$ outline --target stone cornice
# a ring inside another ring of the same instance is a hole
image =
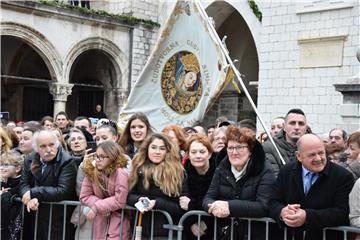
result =
[[[44,13],[51,14],[55,17],[56,16],[60,18],[66,18],[70,21],[74,21],[74,19],[83,22],[85,21],[91,23],[95,23],[99,24],[110,25],[125,29],[134,28],[134,26],[125,23],[121,20],[105,16],[94,15],[88,14],[83,13],[69,9],[65,9],[46,5],[36,2],[32,1],[0,1],[1,8],[5,8],[12,9],[16,11],[32,13],[36,13],[39,15],[43,15]]]
[[[346,83],[344,84],[334,84],[334,86],[336,90],[336,91],[343,92],[360,92],[360,84],[352,83]]]

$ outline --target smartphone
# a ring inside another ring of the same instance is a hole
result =
[[[96,152],[97,146],[95,141],[90,141],[92,142],[87,142],[87,149],[92,149],[88,152],[89,154],[92,153]]]
[[[150,203],[150,199],[146,197],[147,198],[140,198],[142,199],[138,201],[135,205],[135,206],[142,214],[145,210],[145,209],[149,207]]]

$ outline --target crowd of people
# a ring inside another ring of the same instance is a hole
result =
[[[270,132],[277,148],[272,143],[266,133],[260,133],[256,138],[256,125],[252,120],[246,119],[236,123],[223,116],[218,118],[214,124],[207,126],[199,124],[183,128],[176,125],[164,126],[161,132],[156,132],[145,114],[139,113],[133,114],[123,128],[107,118],[90,118],[81,115],[71,121],[65,112],[59,112],[55,117],[45,116],[40,121],[18,122],[2,122],[0,133],[1,157],[0,161],[1,193],[1,239],[19,239],[22,231],[24,239],[49,239],[77,239],[130,239],[135,218],[132,211],[120,211],[127,205],[133,207],[140,202],[145,203],[142,216],[143,238],[166,239],[169,231],[162,226],[168,222],[160,212],[150,214],[151,210],[158,209],[168,212],[176,225],[183,214],[192,210],[203,210],[218,218],[216,232],[213,217],[202,217],[200,223],[197,217],[190,217],[184,222],[183,239],[212,239],[215,233],[221,239],[230,239],[229,234],[233,234],[234,239],[245,239],[251,234],[251,239],[265,239],[265,227],[260,223],[253,223],[250,232],[246,223],[239,218],[251,218],[270,217],[278,222],[270,228],[270,239],[282,239],[291,235],[296,239],[322,239],[322,228],[345,225],[360,226],[360,129],[348,135],[344,129],[335,128],[324,134],[314,134],[310,128],[304,112],[300,109],[292,109],[283,117],[273,118]],[[80,201],[81,205],[77,206],[49,205],[48,202],[58,202],[65,200]],[[343,239],[343,233],[331,232],[325,239]],[[230,217],[234,217],[234,231],[229,231]],[[291,229],[285,237],[283,227]],[[151,231],[151,221],[154,216],[154,231]],[[21,213],[21,206],[25,205],[25,213]]]

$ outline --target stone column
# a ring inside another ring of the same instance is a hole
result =
[[[63,83],[49,83],[49,90],[52,95],[53,95],[54,105],[54,113],[53,111],[54,116],[54,118],[56,114],[61,111],[65,111],[67,98],[70,94],[71,95],[73,84]]]
[[[104,96],[105,103],[104,104],[104,111],[110,119],[118,119],[119,115],[120,109],[125,103],[127,99],[127,93],[125,89],[121,88],[112,88],[110,89],[105,89]]]
[[[343,128],[347,130],[350,133],[358,129],[360,125],[360,71],[358,74],[347,79],[347,82],[344,84],[334,84],[336,91],[342,92],[343,98],[343,103],[340,107],[341,116],[343,121]],[[357,54],[357,58],[360,63],[360,49],[358,49]]]

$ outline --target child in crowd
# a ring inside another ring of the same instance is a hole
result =
[[[9,152],[7,153],[3,153],[0,157],[0,165],[1,187],[0,193],[1,195],[1,239],[20,239],[21,225],[21,202],[15,202],[15,197],[18,197],[18,192],[22,168],[23,168],[23,157],[15,152]]]
[[[128,193],[128,175],[124,169],[127,165],[127,158],[118,144],[111,141],[104,141],[98,145],[96,153],[87,155],[87,157],[84,161],[83,169],[85,173],[85,177],[82,186],[80,196],[80,202],[90,208],[85,215],[87,220],[93,220],[93,239],[129,239],[130,229],[129,221],[127,217],[121,218],[121,212],[117,210],[125,207]]]

